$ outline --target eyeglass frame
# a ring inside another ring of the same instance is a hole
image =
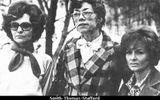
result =
[[[95,14],[94,12],[90,11],[85,11],[79,12],[81,11],[76,11],[76,13],[73,12],[71,15],[72,15],[73,19],[79,19],[79,18],[82,13],[82,16],[86,19],[90,17],[91,15]],[[76,16],[78,17],[76,18],[75,16],[74,18],[74,14],[80,14]],[[87,13],[89,14],[91,14],[87,16]],[[85,16],[85,14],[86,14],[86,15]]]
[[[17,31],[20,26],[23,31],[28,31],[32,29],[32,23],[24,22],[20,24],[16,22],[11,22],[10,25],[10,29],[14,31]],[[12,24],[15,23],[19,26],[15,28],[16,29],[12,28]],[[28,24],[28,28],[25,29],[23,25],[22,27],[23,24]]]

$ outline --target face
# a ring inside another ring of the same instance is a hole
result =
[[[146,49],[143,41],[137,41],[135,45],[130,45],[129,49],[126,51],[126,60],[130,70],[135,72],[145,70],[149,65],[149,54]]]
[[[30,19],[30,16],[28,14],[24,14],[22,17],[16,20],[11,22],[11,31],[13,38],[14,41],[20,44],[23,44],[27,42],[31,41],[32,35],[32,25],[29,19]]]
[[[96,27],[97,23],[96,19],[97,21],[97,17],[93,10],[92,5],[86,2],[82,3],[82,4],[81,8],[77,9],[78,8],[75,8],[72,15],[73,15],[73,19],[75,23],[75,25],[77,29],[77,31],[81,32],[79,33],[84,33],[90,31],[90,30],[94,30]]]

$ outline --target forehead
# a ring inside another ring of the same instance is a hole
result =
[[[90,9],[88,10],[93,10],[93,8],[91,4],[87,2],[83,2],[80,7],[81,8],[75,8],[74,11],[79,10],[80,11],[87,10]]]
[[[146,49],[146,42],[142,40],[137,40],[139,41],[134,41],[130,43],[129,42],[128,49]]]
[[[21,23],[24,22],[30,22],[30,16],[28,14],[24,14],[22,17],[14,21],[15,22]]]

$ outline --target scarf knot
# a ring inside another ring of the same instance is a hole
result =
[[[31,64],[32,71],[34,75],[38,78],[39,78],[41,71],[38,63],[36,59],[33,55],[32,52],[33,54],[34,49],[33,44],[28,45],[30,46],[21,47],[16,43],[14,43],[11,49],[14,51],[15,51],[15,53],[12,58],[9,64],[9,67],[8,68],[10,72],[12,72],[18,69],[22,64],[24,60],[24,56],[29,56],[29,57]]]
[[[101,33],[101,35],[95,39],[91,42],[87,41],[83,38],[82,38],[78,40],[77,39],[76,45],[77,49],[80,49],[81,56],[84,63],[86,63],[95,53],[96,52],[101,48],[102,41],[103,37]]]

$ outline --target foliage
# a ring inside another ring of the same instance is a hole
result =
[[[149,24],[151,24],[152,19],[153,20],[159,24],[160,22],[159,23],[160,15],[160,10],[159,12],[160,6],[160,0],[104,0],[106,5],[107,5],[112,9],[109,11],[114,11],[113,18],[112,20],[116,21],[117,22],[118,22],[120,17],[123,16],[122,21],[123,23],[122,24],[126,25],[130,25],[132,23],[136,21],[137,22],[141,22],[141,24],[145,24],[147,22]],[[111,24],[110,22],[109,24]]]

